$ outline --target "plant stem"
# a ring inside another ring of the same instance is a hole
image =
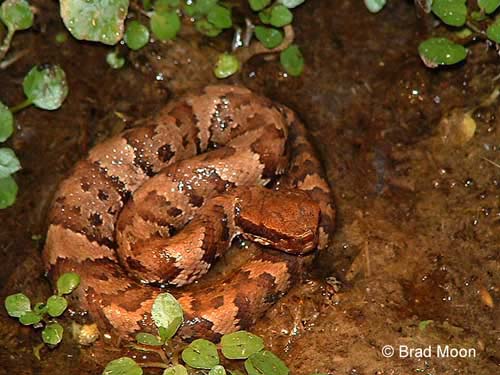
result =
[[[8,51],[9,50],[13,35],[14,35],[15,31],[14,29],[9,27],[6,35],[1,45],[0,46],[0,62],[4,58]]]
[[[470,21],[466,21],[466,26],[470,29],[474,31],[476,33],[485,35],[484,34],[484,32]]]
[[[23,102],[22,102],[18,104],[13,107],[9,108],[12,113],[15,113],[31,105],[32,103],[31,99],[26,98]]]
[[[165,369],[171,366],[167,364],[160,362],[143,362],[137,364],[141,367],[148,367],[161,368]]]

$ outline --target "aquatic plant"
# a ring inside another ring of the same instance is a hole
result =
[[[68,94],[68,88],[64,71],[57,65],[44,64],[35,66],[31,69],[25,77],[23,83],[23,89],[26,99],[20,103],[12,107],[8,107],[0,101],[0,142],[4,142],[14,133],[14,119],[13,114],[31,105],[46,110],[56,110],[62,105]],[[3,147],[0,150],[0,209],[4,209],[14,204],[18,191],[18,186],[12,175],[21,169],[21,165],[14,151],[11,148]]]
[[[80,276],[71,272],[61,275],[57,281],[57,293],[49,297],[46,302],[41,302],[37,303],[32,307],[29,297],[22,293],[18,293],[7,296],[4,302],[4,306],[9,316],[17,318],[22,325],[30,325],[36,328],[43,328],[41,335],[43,343],[34,348],[34,352],[35,356],[40,357],[40,349],[45,345],[53,347],[59,344],[62,340],[64,329],[54,318],[61,316],[66,310],[68,306],[68,301],[64,296],[73,292],[80,283]]]
[[[205,339],[196,339],[180,351],[181,362],[176,354],[167,354],[173,352],[168,349],[169,341],[176,333],[183,321],[183,314],[181,306],[175,298],[168,293],[163,293],[158,296],[153,305],[151,313],[159,334],[141,333],[136,334],[136,342],[129,347],[158,354],[162,362],[153,362],[139,363],[129,357],[122,357],[108,363],[104,370],[103,375],[143,375],[143,368],[151,367],[164,369],[163,375],[186,375],[194,369],[208,371],[208,375],[243,374],[238,370],[228,370],[221,363],[221,355],[227,360],[234,361],[244,361],[243,365],[248,375],[289,375],[289,370],[283,361],[271,352],[265,349],[265,344],[262,338],[246,331],[239,331],[224,335],[218,345]],[[168,350],[157,349],[161,347]]]
[[[220,55],[214,68],[215,77],[222,79],[236,73],[243,63],[234,52],[240,48],[249,47],[253,37],[271,52],[280,52],[280,60],[285,71],[292,76],[300,75],[303,69],[304,60],[297,46],[289,47],[290,41],[285,40],[284,28],[293,22],[293,9],[302,4],[306,0],[249,0],[248,4],[258,20],[255,26],[248,18],[245,25],[238,25],[233,16],[232,6],[223,1],[213,0],[162,0],[135,2],[129,4],[129,0],[90,1],[78,0],[61,0],[61,16],[67,28],[76,39],[95,41],[113,46],[122,40],[132,50],[139,50],[148,44],[151,36],[160,41],[174,40],[182,28],[182,17],[187,17],[192,21],[196,30],[207,37],[215,38],[225,31],[232,29],[234,33],[234,41],[231,50]],[[111,51],[107,57],[107,61],[113,68],[118,69],[124,65],[125,59],[119,55],[117,51]],[[130,8],[136,19],[124,23]],[[149,19],[148,27],[140,22],[141,17]],[[241,35],[243,28],[247,29],[244,36]],[[279,46],[284,46],[276,51]]]
[[[415,4],[419,10],[426,14],[431,14],[451,31],[451,35],[432,37],[420,43],[418,52],[424,64],[431,69],[444,65],[451,65],[465,60],[468,52],[466,46],[470,43],[478,41],[487,41],[496,45],[500,44],[500,19],[496,17],[500,4],[500,0],[477,0],[477,2],[468,2],[464,0],[416,0]],[[386,0],[364,0],[368,10],[375,13],[381,11],[386,4]]]

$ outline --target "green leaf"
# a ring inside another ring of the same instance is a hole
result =
[[[20,163],[13,150],[9,148],[0,148],[0,178],[4,178],[12,174],[21,169]]]
[[[154,335],[147,333],[141,333],[143,332],[136,334],[136,341],[141,344],[145,345],[156,346],[161,346],[165,340],[161,341],[160,338]]]
[[[271,2],[271,0],[249,0],[249,4],[252,10],[257,11],[259,11],[267,7]]]
[[[229,359],[245,359],[255,353],[261,351],[264,347],[264,342],[260,337],[250,333],[246,331],[240,331],[224,335],[221,339],[222,352],[225,357]]]
[[[40,315],[33,311],[28,311],[24,313],[23,313],[19,319],[20,323],[24,325],[31,325],[36,324],[40,322],[42,318],[41,315]]]
[[[154,7],[155,11],[159,12],[163,12],[174,11],[178,8],[180,4],[180,0],[156,0]]]
[[[276,29],[268,27],[262,26],[257,26],[255,29],[255,33],[256,37],[266,48],[271,49],[275,48],[281,44],[283,40],[283,36],[282,32]]]
[[[123,67],[125,63],[125,59],[119,55],[116,51],[110,51],[106,56],[106,62],[114,69],[119,69]]]
[[[264,24],[271,24],[271,22],[272,6],[271,8],[267,8],[259,12],[259,17],[260,21]]]
[[[296,7],[304,3],[306,1],[304,0],[278,0],[278,3],[280,3],[287,7],[291,9]],[[381,1],[386,1],[384,0],[378,0]]]
[[[198,339],[193,341],[190,345],[183,350],[182,354],[182,358],[185,363],[190,366],[194,368],[201,369],[210,369],[219,364],[219,358],[216,345],[209,341],[204,339]]]
[[[486,12],[484,13],[490,14],[494,12],[500,5],[500,0],[478,0],[478,6]]]
[[[31,27],[33,23],[34,16],[29,4],[26,0],[6,0],[1,4],[0,11],[0,18],[10,30],[23,30],[27,29]]]
[[[133,50],[139,50],[147,44],[149,40],[149,31],[147,27],[143,25],[139,22],[135,20],[132,21],[127,24],[127,29],[124,36],[124,40],[128,47]]]
[[[150,0],[142,0],[142,5],[144,10],[147,11],[151,9],[152,9],[152,1]]]
[[[244,364],[246,370],[249,375],[288,375],[289,370],[285,364],[275,355],[271,352],[265,350],[254,354],[247,359]]]
[[[201,19],[197,21],[196,20],[195,25],[196,29],[201,33],[207,36],[211,37],[215,37],[219,35],[222,31],[222,30],[206,20],[207,19]]]
[[[57,65],[52,65],[46,64],[34,66],[29,72],[24,79],[23,84],[24,93],[33,104],[39,108],[47,110],[56,110],[62,105],[68,94],[68,89],[65,72]]]
[[[272,7],[270,22],[272,26],[278,27],[282,27],[292,23],[293,19],[293,15],[290,10],[286,7],[282,5],[277,5]]]
[[[77,274],[73,272],[63,273],[58,279],[57,282],[57,290],[59,295],[62,295],[71,293],[80,283],[80,276]]]
[[[488,26],[486,33],[488,38],[496,43],[500,43],[500,20],[495,21],[495,22]]]
[[[56,323],[52,323],[48,325],[47,325],[42,332],[42,340],[47,344],[52,345],[56,345],[60,343],[62,339],[63,335],[63,328],[60,324]]]
[[[218,1],[219,0],[197,0],[192,2],[192,4],[186,5],[184,9],[184,10],[188,16],[193,17],[196,19],[206,15],[213,7],[217,5]]]
[[[34,307],[33,306],[33,310],[36,314],[41,315],[45,314],[47,311],[47,305],[43,303],[36,303]]]
[[[67,300],[63,297],[54,295],[50,297],[49,297],[47,301],[47,310],[48,314],[52,317],[57,317],[61,315],[66,309],[68,305],[68,304]]]
[[[175,12],[154,12],[150,19],[150,24],[151,30],[155,37],[160,40],[170,40],[175,38],[181,27],[181,21],[179,15]]]
[[[425,321],[420,321],[418,325],[418,329],[421,331],[425,331],[425,330],[429,325],[433,323],[433,320],[423,320]]]
[[[382,10],[385,6],[386,4],[386,0],[364,0],[365,4],[365,5],[370,12],[373,13],[377,13]]]
[[[4,302],[5,308],[9,316],[13,317],[18,318],[26,312],[31,311],[31,305],[30,300],[27,296],[22,293],[18,293],[11,295],[7,296]]]
[[[453,26],[460,26],[464,25],[466,20],[467,14],[466,0],[434,0],[432,6],[432,12],[444,22],[448,25]]]
[[[292,76],[299,76],[302,74],[304,66],[304,59],[302,53],[297,45],[291,45],[280,53],[280,61],[283,67],[288,74]]]
[[[163,375],[188,375],[187,369],[184,366],[180,365],[174,365],[164,370]]]
[[[226,29],[232,27],[232,21],[231,10],[219,5],[215,5],[217,6],[212,7],[207,14],[207,20],[215,26],[221,29]]]
[[[102,374],[103,375],[142,375],[143,371],[141,367],[132,359],[127,357],[123,357],[112,361],[107,364]]]
[[[471,12],[470,16],[473,21],[480,22],[485,20],[489,18],[488,17],[484,12],[480,11],[475,11]]]
[[[18,188],[17,184],[12,177],[13,176],[9,176],[4,178],[0,178],[0,209],[6,208],[14,204],[17,196]]]
[[[6,140],[12,135],[14,127],[14,119],[12,114],[8,107],[1,102],[0,103],[0,142],[4,142]]]
[[[226,375],[226,371],[224,367],[220,365],[216,365],[209,371],[209,375]]]
[[[60,8],[61,16],[66,27],[74,37],[80,40],[97,41],[109,45],[114,45],[122,38],[124,29],[124,21],[128,12],[129,0],[60,0]]]
[[[236,56],[228,53],[224,53],[219,55],[214,69],[214,73],[217,78],[222,79],[226,78],[234,74],[239,71],[240,67],[240,63]]]
[[[151,314],[153,320],[157,327],[164,327],[164,331],[159,333],[164,341],[171,338],[177,331],[183,322],[183,313],[182,308],[177,300],[169,293],[162,293],[158,295],[153,304]]]
[[[430,38],[420,44],[418,50],[422,60],[427,67],[434,68],[440,65],[451,65],[464,60],[467,54],[467,50],[461,45],[455,43],[445,38]]]

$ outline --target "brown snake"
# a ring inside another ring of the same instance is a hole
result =
[[[207,272],[213,262],[228,249],[233,238],[238,235],[281,251],[265,248],[235,272],[202,289],[169,288],[184,308],[185,321],[180,330],[181,337],[188,339],[199,337],[218,339],[222,334],[249,327],[281,296],[287,291],[314,256],[313,250],[326,248],[334,226],[334,212],[330,189],[303,125],[291,110],[242,88],[230,86],[212,86],[168,105],[144,126],[132,128],[95,146],[86,158],[77,163],[56,193],[50,213],[44,259],[53,281],[64,272],[74,271],[81,276],[82,283],[74,294],[74,306],[88,313],[102,330],[124,337],[138,331],[155,331],[150,312],[155,298],[165,285],[180,286],[191,283]]]

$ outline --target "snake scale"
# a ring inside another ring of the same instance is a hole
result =
[[[333,229],[335,212],[328,183],[302,123],[291,110],[240,86],[208,86],[200,92],[188,95],[167,105],[142,125],[127,130],[93,147],[86,158],[78,162],[58,187],[49,214],[49,226],[43,256],[49,275],[54,282],[64,272],[77,272],[81,277],[81,286],[72,294],[73,305],[97,323],[100,329],[124,338],[138,331],[155,331],[150,313],[154,300],[166,287],[179,301],[185,313],[185,321],[179,332],[181,338],[190,339],[201,337],[216,340],[226,333],[249,327],[290,288],[319,250],[326,248]],[[214,261],[229,248],[234,237],[240,235],[263,248],[237,270],[202,288],[182,287],[194,282],[208,271]]]

